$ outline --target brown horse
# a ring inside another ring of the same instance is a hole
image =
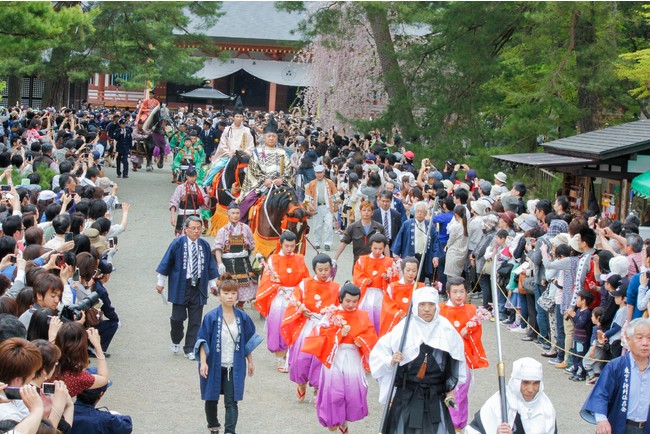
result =
[[[215,175],[208,190],[211,200],[211,210],[213,210],[209,234],[214,237],[218,230],[228,222],[227,212],[226,211],[229,204],[237,198],[245,177],[246,169],[248,165],[249,157],[238,149],[229,161],[224,169]]]
[[[297,235],[296,252],[304,254],[306,248],[305,235],[308,231],[307,219],[308,214],[301,204],[296,192],[288,186],[274,187],[258,206],[253,207],[249,214],[249,221],[253,222],[254,234],[256,245],[255,252],[260,253],[266,258],[275,251],[279,244],[280,235],[286,230],[293,231]]]

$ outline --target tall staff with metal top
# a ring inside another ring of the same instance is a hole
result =
[[[502,423],[508,423],[507,408],[506,388],[505,371],[505,365],[503,361],[500,327],[500,315],[498,307],[494,309],[494,321],[496,328],[497,358],[498,356],[497,369],[501,409],[501,419]],[[492,263],[491,283],[492,297],[493,301],[495,304],[498,299],[497,270],[497,262],[496,257],[494,257]]]
[[[388,398],[385,405],[380,426],[379,433],[382,434],[387,432],[387,425],[390,409],[392,397],[395,389],[395,384],[396,376],[399,365],[395,365],[393,369],[389,390]],[[417,289],[420,277],[423,269],[423,265],[425,261],[426,253],[428,250],[431,239],[431,230],[434,224],[434,223],[431,219],[427,234],[427,243],[419,264],[417,276],[414,282],[412,293]],[[402,335],[400,340],[398,352],[402,353],[412,316],[412,311],[413,301],[411,295],[411,300],[409,306]]]

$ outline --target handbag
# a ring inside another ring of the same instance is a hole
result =
[[[86,328],[95,327],[103,320],[103,312],[95,307],[92,307],[85,310],[85,314],[84,319],[85,317],[84,325]]]
[[[539,298],[537,302],[540,307],[547,312],[549,312],[555,304],[555,300],[551,290],[551,286],[554,283],[550,283]]]
[[[499,275],[504,277],[509,276],[512,271],[514,267],[514,264],[508,262],[504,262],[499,268],[498,266],[497,272]]]
[[[522,289],[524,290],[524,294],[529,295],[534,295],[535,289],[535,277],[531,276],[525,276],[522,283]]]

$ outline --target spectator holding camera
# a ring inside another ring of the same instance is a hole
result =
[[[109,377],[106,359],[101,347],[100,335],[96,329],[92,328],[86,330],[79,322],[72,321],[62,325],[56,337],[55,344],[61,351],[61,358],[52,380],[62,380],[67,386],[70,396],[74,397],[86,389],[96,389],[109,384]],[[88,341],[93,347],[96,355],[97,365],[97,374],[92,374],[86,369],[89,365],[88,352]]]
[[[36,387],[30,384],[42,363],[41,355],[36,345],[24,339],[18,338],[10,338],[0,344],[0,421],[17,423],[12,427],[14,432],[24,434],[33,434],[37,431],[44,413],[43,403]],[[18,389],[19,399],[9,399],[7,393],[7,387],[14,388],[13,393]]]

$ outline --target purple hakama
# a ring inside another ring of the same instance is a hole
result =
[[[300,334],[290,349],[288,357],[289,371],[290,380],[298,385],[307,383],[312,387],[318,388],[322,365],[320,361],[313,355],[300,351],[303,345],[305,338],[309,336],[314,327],[318,324],[318,319],[315,318],[307,320]]]
[[[351,422],[363,419],[368,415],[367,394],[368,387],[359,350],[354,344],[340,344],[330,369],[323,367],[321,371],[320,380],[321,387],[317,398],[317,415],[321,425],[330,428],[342,425],[347,422]]]
[[[366,311],[370,319],[374,326],[376,332],[379,336],[383,296],[383,292],[380,288],[368,287],[366,290],[366,294],[359,304],[359,309]]]
[[[272,302],[266,321],[267,337],[267,347],[269,351],[274,353],[287,350],[288,347],[280,332],[282,322],[288,305],[288,301],[285,296],[292,293],[293,288],[280,287]]]

